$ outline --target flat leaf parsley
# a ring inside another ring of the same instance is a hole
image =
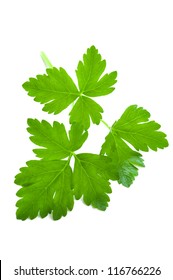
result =
[[[15,178],[15,183],[21,187],[16,194],[20,198],[16,204],[18,209],[16,214],[18,219],[25,220],[28,218],[33,219],[39,216],[44,219],[50,213],[55,221],[64,216],[73,209],[74,201],[82,198],[84,203],[100,210],[105,211],[110,200],[109,195],[112,191],[110,181],[116,181],[126,187],[130,187],[138,173],[138,167],[144,167],[144,161],[142,155],[139,151],[146,152],[150,150],[157,151],[157,149],[162,149],[168,146],[168,142],[166,138],[166,134],[160,131],[160,125],[154,121],[149,121],[150,113],[146,110],[136,105],[129,106],[118,120],[110,127],[102,118],[103,108],[92,99],[96,97],[108,95],[114,91],[114,85],[117,81],[117,71],[105,75],[106,62],[102,58],[95,47],[91,46],[83,56],[83,60],[79,61],[76,72],[78,82],[78,86],[63,68],[58,69],[53,66],[43,52],[42,55],[43,60],[47,68],[45,74],[36,76],[23,84],[23,87],[33,99],[43,105],[43,111],[50,113],[58,114],[72,104],[72,108],[69,114],[70,131],[68,132],[63,124],[56,121],[51,124],[44,120],[40,121],[36,119],[28,119],[28,131],[30,135],[30,140],[38,147],[33,150],[38,160],[27,161],[26,166],[20,169],[20,173]],[[88,137],[88,130],[92,122],[97,125],[101,122],[106,125],[109,131],[101,148],[100,154],[82,153],[77,152],[83,145]],[[74,159],[74,166],[72,166],[71,161],[72,156]]]

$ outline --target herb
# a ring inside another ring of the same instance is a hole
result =
[[[22,186],[16,194],[20,198],[16,205],[18,207],[17,212],[17,218],[23,220],[28,218],[33,219],[40,215],[43,218],[52,213],[54,221],[59,219],[73,209],[75,199],[79,199],[83,198],[84,203],[100,210],[106,210],[110,199],[108,194],[112,192],[110,184],[110,180],[116,181],[126,187],[130,187],[138,173],[138,167],[144,167],[144,162],[142,156],[139,151],[149,152],[149,149],[156,151],[158,148],[162,149],[168,146],[168,142],[164,133],[159,131],[160,125],[154,121],[149,120],[150,116],[149,112],[136,105],[129,106],[117,122],[116,120],[111,127],[102,119],[103,108],[97,103],[92,98],[105,95],[112,93],[116,82],[117,72],[115,71],[105,75],[106,61],[104,61],[96,48],[92,45],[83,56],[83,61],[79,61],[76,72],[78,83],[78,87],[63,68],[58,69],[52,66],[47,57],[42,52],[42,57],[47,69],[45,74],[36,76],[36,78],[30,78],[23,86],[30,96],[36,101],[44,104],[43,111],[50,113],[58,114],[72,104],[72,108],[69,119],[71,127],[68,134],[64,125],[56,121],[52,125],[44,120],[40,122],[36,119],[28,119],[28,131],[31,135],[30,140],[39,147],[33,151],[40,160],[32,160],[27,163],[27,167],[20,168],[20,172],[15,179],[15,184]],[[82,146],[87,139],[90,125],[90,121],[98,125],[101,121],[105,124],[109,131],[101,148],[100,154],[82,153],[76,153]],[[74,157],[74,167],[71,165],[71,157]]]
[[[87,50],[87,53],[83,57],[83,62],[79,61],[76,72],[78,83],[78,88],[71,78],[63,68],[56,69],[55,67],[46,69],[47,75],[39,75],[35,78],[30,78],[29,82],[24,83],[23,86],[30,96],[34,97],[34,100],[43,104],[45,104],[42,110],[51,113],[58,114],[65,109],[71,104],[76,101],[70,113],[70,123],[79,122],[82,124],[84,129],[88,129],[90,125],[90,118],[94,124],[99,124],[102,117],[103,110],[101,106],[94,101],[91,97],[103,96],[111,93],[114,89],[113,85],[116,83],[117,72],[116,71],[101,77],[106,67],[106,61],[102,59],[100,55],[94,46],[93,46]]]

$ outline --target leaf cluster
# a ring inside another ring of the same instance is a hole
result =
[[[84,203],[100,210],[106,210],[110,200],[109,195],[112,191],[110,183],[110,180],[116,181],[126,187],[130,187],[138,173],[139,167],[144,167],[144,161],[140,151],[147,152],[150,150],[157,151],[157,149],[162,149],[168,146],[168,142],[164,133],[160,131],[160,125],[154,121],[150,121],[150,115],[148,111],[136,105],[129,106],[118,120],[113,123],[108,132],[99,154],[85,153],[80,153],[76,152],[82,147],[88,137],[88,132],[91,122],[98,125],[102,120],[103,109],[93,98],[110,94],[114,91],[114,85],[117,81],[117,71],[105,74],[106,62],[102,58],[95,47],[91,46],[78,64],[76,72],[78,86],[63,68],[58,69],[54,67],[48,68],[45,74],[36,76],[23,84],[23,87],[33,99],[43,105],[43,111],[54,114],[58,114],[72,104],[74,104],[69,114],[70,130],[67,132],[64,124],[55,121],[52,125],[45,120],[39,121],[36,119],[28,119],[28,127],[27,129],[30,134],[30,140],[39,147],[32,150],[39,159],[27,162],[27,166],[20,169],[20,173],[15,177],[15,183],[21,186],[17,193],[19,199],[17,203],[17,218],[23,220],[28,218],[33,219],[39,215],[43,218],[52,213],[54,221],[59,219],[73,209],[75,199],[83,199]],[[74,167],[70,164],[72,156],[74,159]]]

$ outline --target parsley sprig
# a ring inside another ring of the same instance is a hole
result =
[[[103,109],[93,98],[110,94],[114,91],[114,85],[117,81],[117,71],[105,74],[106,62],[102,58],[95,47],[91,46],[83,56],[83,59],[78,63],[76,73],[78,86],[63,68],[58,69],[53,66],[45,54],[41,52],[41,56],[46,66],[46,74],[36,76],[23,84],[23,87],[33,99],[43,105],[43,111],[54,114],[58,114],[72,104],[69,121],[71,126],[69,132],[67,132],[64,124],[54,121],[53,125],[44,120],[40,121],[36,119],[28,119],[28,127],[27,129],[30,134],[30,140],[39,147],[33,150],[39,160],[32,160],[27,162],[27,166],[20,169],[20,173],[15,177],[15,183],[21,186],[17,193],[19,199],[17,203],[17,218],[23,220],[28,218],[33,219],[39,216],[43,218],[52,213],[53,220],[57,220],[64,216],[73,209],[75,199],[82,199],[85,204],[104,211],[108,206],[110,200],[109,195],[112,191],[110,183],[111,180],[116,181],[126,187],[130,187],[138,173],[139,167],[144,167],[144,161],[142,155],[139,151],[146,152],[150,150],[157,151],[157,149],[162,149],[168,146],[168,142],[166,138],[166,134],[160,131],[160,125],[154,121],[150,121],[150,113],[146,110],[136,105],[129,106],[118,120],[114,122],[112,126],[109,125],[102,119]],[[91,124],[91,122],[98,125],[101,121],[108,129],[108,133],[101,148],[100,154],[82,153],[77,152],[83,145],[88,137],[88,130]],[[74,168],[71,164],[71,157],[74,157]]]

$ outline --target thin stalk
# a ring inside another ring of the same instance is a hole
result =
[[[41,52],[40,55],[47,69],[48,68],[53,68],[53,65],[52,64],[44,52]]]
[[[101,121],[110,131],[111,129],[111,128],[102,118]]]

